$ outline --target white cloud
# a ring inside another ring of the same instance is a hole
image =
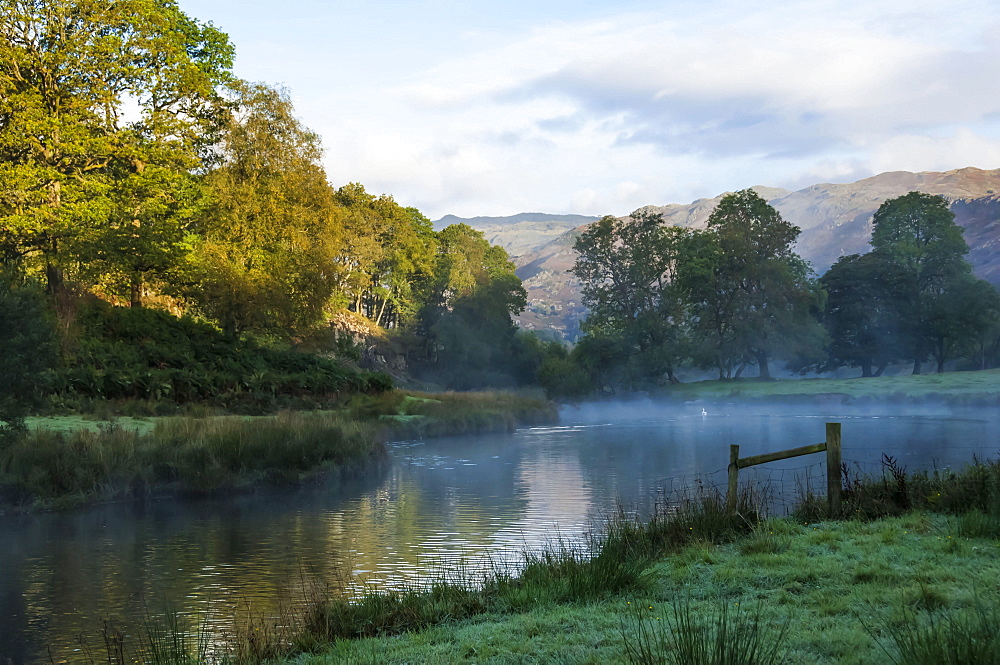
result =
[[[621,214],[645,204],[688,200],[754,184],[809,184],[806,178],[851,179],[887,169],[928,170],[973,165],[997,167],[1000,156],[1000,90],[992,83],[1000,78],[1000,6],[979,0],[945,4],[920,0],[876,2],[726,2],[661,13],[631,14],[594,21],[548,23],[500,46],[474,51],[409,77],[405,84],[354,91],[348,104],[332,104],[318,129],[328,145],[331,179],[362,181],[374,192],[391,192],[402,202],[422,207],[428,215],[508,214],[525,210]]]

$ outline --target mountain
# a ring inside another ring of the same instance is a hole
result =
[[[821,275],[842,255],[868,252],[872,217],[883,201],[914,191],[943,195],[949,200],[958,224],[966,229],[965,238],[971,249],[969,257],[976,275],[1000,286],[1000,169],[984,170],[970,167],[946,172],[888,172],[848,184],[821,183],[795,191],[759,186],[753,188],[787,219],[802,230],[795,249]],[[574,242],[593,220],[588,220],[539,245],[524,249],[530,242],[507,237],[504,241],[519,248],[515,262],[528,294],[529,306],[519,318],[520,325],[527,329],[553,329],[573,340],[578,333],[579,324],[586,312],[580,301],[579,283],[567,272],[575,262]],[[724,194],[711,199],[700,199],[688,204],[648,206],[643,209],[662,213],[665,223],[691,228],[704,228],[708,217]],[[519,222],[506,226],[513,232]]]
[[[451,215],[447,215],[431,223],[437,231],[454,224],[466,224],[481,232],[491,244],[502,246],[512,257],[516,258],[545,244],[571,229],[597,221],[598,217],[579,215],[557,215],[541,213],[521,213],[516,215],[501,217],[484,217],[462,218]]]

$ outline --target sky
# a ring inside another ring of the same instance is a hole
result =
[[[681,204],[758,184],[796,189],[820,182],[849,182],[889,170],[936,171],[969,167],[1000,168],[1000,4],[994,0],[677,1],[515,0],[414,0],[410,2],[291,0],[177,0],[185,14],[226,31],[236,48],[236,75],[288,88],[302,122],[323,137],[327,176],[334,186],[360,181],[371,194],[391,194],[401,205],[418,207],[428,218],[494,216],[531,212],[623,215],[645,205]]]

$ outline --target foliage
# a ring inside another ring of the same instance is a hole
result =
[[[862,367],[862,377],[879,376],[889,363],[899,360],[899,340],[901,325],[893,297],[894,286],[902,278],[891,264],[881,260],[878,253],[842,257],[820,279],[820,283],[827,292],[827,302],[822,318],[830,337],[828,366],[850,365]]]
[[[885,201],[874,214],[872,240],[873,253],[893,270],[892,298],[901,333],[899,340],[906,354],[914,363],[913,374],[920,374],[922,361],[935,350],[941,372],[947,355],[946,344],[958,329],[950,324],[951,312],[947,311],[961,283],[968,283],[972,268],[964,258],[969,250],[944,198],[918,192],[911,192],[907,195]]]
[[[265,346],[248,338],[238,339],[225,336],[208,324],[150,309],[127,309],[94,300],[80,306],[75,321],[75,342],[55,377],[52,391],[63,397],[81,396],[104,399],[150,399],[180,402],[202,402],[240,411],[267,412],[282,406],[294,406],[295,399],[336,400],[341,393],[379,391],[391,388],[391,381],[384,375],[360,372],[330,359],[277,346]]]
[[[226,35],[183,14],[173,0],[101,2],[93,0],[13,0],[0,16],[0,174],[0,234],[8,257],[45,271],[50,290],[61,289],[64,272],[95,256],[110,270],[128,278],[136,299],[148,274],[161,272],[183,252],[178,243],[188,207],[183,201],[188,172],[199,165],[200,151],[216,120],[217,87],[229,80],[233,51]],[[125,116],[125,104],[138,105],[139,117]]]
[[[630,614],[623,623],[622,631],[627,659],[632,664],[649,665],[671,662],[681,665],[763,665],[785,662],[785,644],[789,622],[787,618],[775,631],[763,616],[762,605],[760,600],[750,609],[737,603],[730,604],[726,599],[717,600],[707,614],[696,610],[689,595],[671,602],[669,610],[638,602],[629,604]]]
[[[0,450],[14,438],[24,432],[24,418],[31,406],[35,406],[41,396],[43,387],[49,377],[48,372],[55,360],[55,331],[51,315],[47,310],[42,294],[32,285],[19,284],[0,271],[0,372]]]
[[[674,281],[687,233],[683,228],[663,226],[662,215],[639,210],[623,220],[607,216],[589,227],[577,240],[573,248],[579,253],[572,272],[581,282],[583,302],[590,310],[583,331],[620,339],[637,361],[631,374],[639,385],[665,377],[667,381],[675,382],[674,371],[679,362],[686,357],[685,336],[687,323],[681,294]]]
[[[813,347],[822,347],[823,335],[813,315],[823,307],[820,292],[811,278],[808,265],[792,251],[791,246],[799,234],[799,229],[782,218],[780,214],[753,190],[748,189],[724,196],[708,219],[708,232],[693,238],[689,261],[681,261],[678,276],[696,318],[696,334],[706,341],[720,378],[730,377],[734,368],[751,360],[757,363],[760,378],[770,378],[769,363],[773,355],[784,352],[786,358],[810,353]]]
[[[438,234],[438,251],[430,295],[419,313],[418,327],[423,334],[422,348],[414,358],[418,374],[442,382],[448,389],[467,389],[485,387],[510,387],[518,383],[517,370],[520,350],[516,328],[510,316],[522,312],[526,302],[526,293],[505,250],[489,244],[481,233],[464,224],[448,226]]]
[[[166,419],[146,434],[112,425],[96,431],[82,430],[66,433],[37,430],[0,453],[0,493],[7,503],[29,505],[34,502],[63,504],[128,497],[143,497],[155,490],[172,489],[184,492],[205,492],[249,486],[262,482],[289,482],[322,468],[341,468],[381,459],[385,452],[374,427],[328,413],[299,414],[283,413],[274,417],[250,419],[234,417]]]
[[[941,512],[953,514],[979,513],[969,519],[968,531],[989,531],[993,523],[1000,522],[1000,461],[974,459],[972,464],[959,470],[939,469],[909,473],[892,456],[883,456],[881,476],[870,476],[850,473],[850,469],[845,468],[845,485],[843,495],[843,510],[845,515],[868,519],[901,514],[913,510]],[[809,496],[798,509],[800,516],[813,520],[822,513],[822,502]]]
[[[230,111],[216,151],[216,165],[204,178],[211,199],[193,241],[187,288],[182,291],[231,336],[248,331],[288,336],[308,329],[320,320],[337,284],[334,267],[342,249],[341,224],[343,215],[319,161],[322,154],[318,136],[302,126],[296,118],[287,91],[242,82],[233,84]]]
[[[971,608],[961,613],[945,614],[938,611],[919,613],[911,607],[904,608],[903,621],[897,622],[886,619],[881,620],[883,632],[888,633],[888,641],[895,649],[887,648],[880,636],[872,630],[868,631],[896,665],[997,665],[1000,661],[1000,606],[976,597]]]

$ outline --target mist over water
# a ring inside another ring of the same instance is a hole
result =
[[[119,622],[172,605],[193,623],[208,616],[214,634],[223,635],[236,612],[249,606],[263,615],[302,600],[313,584],[390,586],[450,571],[474,569],[489,557],[503,557],[525,547],[539,547],[555,537],[576,538],[619,502],[643,511],[674,492],[713,482],[724,485],[730,444],[739,443],[743,456],[817,443],[825,438],[825,421],[842,422],[844,462],[863,471],[877,472],[884,452],[909,470],[964,465],[975,455],[994,459],[1000,452],[1000,424],[995,410],[934,407],[678,404],[643,399],[563,407],[560,426],[526,429],[513,434],[403,441],[391,444],[391,467],[353,483],[265,491],[230,498],[101,506],[67,513],[0,517],[0,657],[19,663],[49,662],[45,647],[72,661],[79,634],[97,647],[102,619]],[[787,487],[774,503],[779,510],[812,477],[824,476],[823,454],[791,459],[741,471],[741,480]]]

